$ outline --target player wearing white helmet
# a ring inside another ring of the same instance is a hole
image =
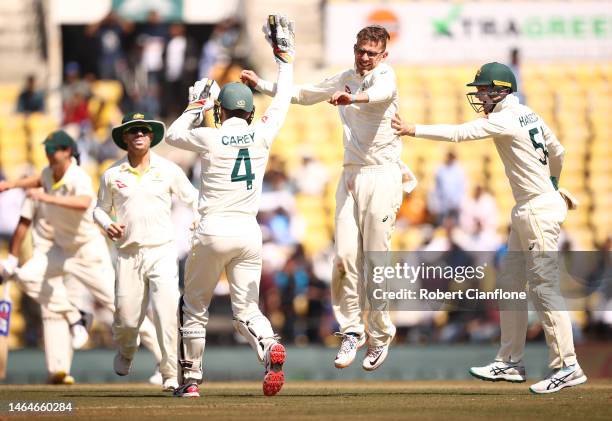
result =
[[[469,86],[476,87],[476,92],[468,93],[468,99],[476,112],[484,111],[484,117],[459,125],[419,125],[404,123],[398,115],[393,120],[392,125],[398,135],[407,135],[432,140],[456,142],[492,138],[504,165],[516,204],[511,213],[512,222],[508,245],[509,252],[502,279],[513,282],[513,289],[523,291],[527,282],[531,299],[538,313],[550,351],[551,376],[529,387],[533,393],[549,393],[586,382],[587,378],[577,362],[573,341],[571,321],[559,291],[559,270],[556,256],[561,225],[568,211],[578,204],[570,193],[558,187],[564,155],[564,149],[554,134],[538,114],[518,101],[516,77],[507,66],[493,61],[482,66]],[[494,362],[482,367],[472,367],[469,373],[480,379],[494,381],[524,382],[526,378],[523,360],[528,319],[526,307],[500,310],[501,346]]]
[[[252,90],[240,83],[229,83],[219,92],[216,84],[209,80],[198,81],[190,91],[190,104],[184,114],[171,125],[167,134],[167,141],[170,145],[199,153],[202,165],[202,172],[199,208],[201,218],[194,235],[192,249],[186,264],[185,285],[180,314],[180,363],[182,371],[182,384],[175,395],[185,397],[199,397],[199,384],[202,380],[202,362],[208,319],[208,310],[215,286],[224,270],[228,276],[235,328],[250,344],[265,367],[263,389],[264,395],[273,395],[279,392],[284,383],[285,348],[279,343],[270,323],[259,309],[259,287],[262,265],[262,234],[256,218],[262,189],[262,182],[272,143],[284,121],[290,103],[294,55],[293,26],[284,16],[270,15],[267,29],[279,68],[278,79],[278,93],[262,117],[251,125],[254,114]],[[216,122],[222,125],[218,128],[196,127],[204,111],[212,108],[218,91],[218,103],[215,107]]]

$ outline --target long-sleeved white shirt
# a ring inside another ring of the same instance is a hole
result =
[[[174,163],[151,152],[150,157],[150,165],[142,175],[130,165],[127,156],[115,163],[105,171],[101,178],[97,205],[94,211],[95,220],[105,230],[112,221],[110,214],[114,210],[118,224],[125,224],[124,236],[116,241],[118,249],[130,246],[153,246],[165,244],[174,240],[175,234],[171,217],[172,195],[176,195],[181,201],[193,207],[195,212],[197,208],[198,193],[179,166]]]
[[[198,229],[198,233],[212,235],[240,236],[246,234],[245,230],[254,228],[253,222],[258,211],[262,187],[262,183],[271,145],[285,119],[290,104],[293,69],[292,64],[279,64],[278,85],[278,92],[263,116],[250,126],[241,118],[231,118],[224,121],[220,128],[194,127],[195,115],[184,113],[169,127],[166,137],[166,142],[175,147],[199,153],[202,165],[199,210],[202,217]]]
[[[400,139],[391,127],[391,119],[398,110],[398,97],[395,72],[388,64],[381,63],[371,71],[362,76],[353,69],[344,71],[313,85],[300,85],[294,86],[292,96],[292,103],[304,105],[310,105],[329,100],[332,94],[337,91],[344,91],[351,94],[366,92],[369,98],[369,103],[359,103],[337,107],[343,126],[344,165],[377,165],[389,163],[396,163],[400,160],[402,144]],[[256,89],[268,95],[272,95],[276,89],[274,84],[260,78]]]
[[[515,200],[519,203],[529,200],[538,195],[555,191],[549,176],[560,177],[564,154],[564,149],[554,134],[541,118],[527,106],[520,104],[517,96],[509,95],[501,101],[487,117],[458,125],[416,125],[415,137],[456,142],[492,138],[505,168]]]

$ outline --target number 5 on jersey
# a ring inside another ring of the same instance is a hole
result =
[[[543,128],[540,134],[539,128],[534,128],[528,131],[532,143],[537,153],[537,149],[541,149],[543,153],[543,158],[539,158],[540,163],[547,166],[548,160],[548,152],[545,143],[544,138],[543,140],[541,133],[543,134]],[[542,142],[537,142],[536,137],[538,135],[542,138]]]
[[[237,182],[246,181],[247,190],[251,190],[253,185],[253,181],[256,175],[251,172],[251,165],[249,152],[247,148],[239,149],[239,152],[235,162],[231,176],[231,182]],[[243,160],[245,165],[245,174],[240,175],[239,172]]]

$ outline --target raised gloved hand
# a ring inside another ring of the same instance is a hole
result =
[[[280,63],[292,63],[295,57],[295,47],[294,22],[289,20],[285,15],[278,14],[268,15],[267,24],[262,28],[267,40],[271,44],[276,61]]]
[[[197,114],[197,117],[195,121],[195,125],[200,125],[203,120],[205,112],[213,108],[220,92],[220,89],[217,83],[212,79],[204,78],[194,83],[194,85],[189,88],[189,95],[188,97],[189,103],[184,113]]]

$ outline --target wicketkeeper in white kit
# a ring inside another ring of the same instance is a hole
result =
[[[259,309],[259,288],[262,266],[262,234],[256,218],[262,189],[262,183],[271,145],[285,119],[290,102],[293,70],[294,48],[293,24],[285,16],[271,15],[265,28],[279,68],[277,94],[263,116],[255,124],[250,125],[254,115],[253,95],[250,89],[242,83],[228,83],[220,90],[214,81],[206,79],[197,82],[190,90],[189,105],[183,114],[169,128],[166,140],[170,145],[199,153],[202,164],[201,189],[199,207],[201,218],[193,238],[192,248],[186,264],[185,285],[180,314],[180,337],[179,358],[182,374],[182,384],[175,394],[184,397],[197,397],[202,379],[202,363],[208,319],[208,310],[214,289],[224,269],[228,277],[235,328],[250,344],[265,367],[263,389],[264,395],[276,395],[284,384],[283,365],[286,357],[285,348],[279,343],[270,323]],[[204,112],[214,107],[215,119],[220,128],[198,127]],[[218,92],[218,103],[213,102]]]
[[[435,125],[417,125],[404,123],[398,115],[393,119],[392,126],[398,135],[407,135],[432,140],[456,142],[492,138],[504,165],[516,203],[511,215],[512,224],[508,244],[508,260],[505,265],[516,290],[523,291],[527,282],[530,297],[541,321],[550,353],[549,367],[553,370],[548,377],[529,387],[532,393],[550,393],[586,382],[587,378],[577,362],[573,341],[571,320],[559,291],[559,270],[556,255],[561,225],[568,211],[578,205],[576,199],[564,189],[557,189],[565,151],[554,134],[538,114],[518,101],[516,77],[508,66],[493,61],[482,66],[469,86],[476,87],[477,91],[468,94],[469,101],[476,112],[484,112],[486,117],[458,125],[441,124]],[[501,346],[494,361],[484,367],[472,367],[469,372],[479,379],[495,381],[525,382],[526,376],[523,359],[528,321],[527,309],[500,310]]]
[[[118,253],[116,266],[117,278],[115,290],[116,313],[113,328],[113,336],[119,347],[114,362],[115,372],[120,375],[128,375],[138,345],[137,340],[139,328],[145,318],[148,305],[152,302],[153,319],[162,356],[160,370],[163,380],[163,389],[168,391],[177,389],[177,310],[179,298],[177,249],[174,240],[174,229],[171,218],[172,195],[174,195],[197,211],[198,193],[181,169],[174,163],[153,153],[150,149],[162,141],[165,134],[165,124],[145,114],[136,112],[125,115],[121,125],[113,128],[112,138],[120,148],[127,151],[127,155],[112,165],[101,177],[97,206],[94,210],[94,219],[115,243]],[[116,222],[109,216],[113,210],[116,215]]]

